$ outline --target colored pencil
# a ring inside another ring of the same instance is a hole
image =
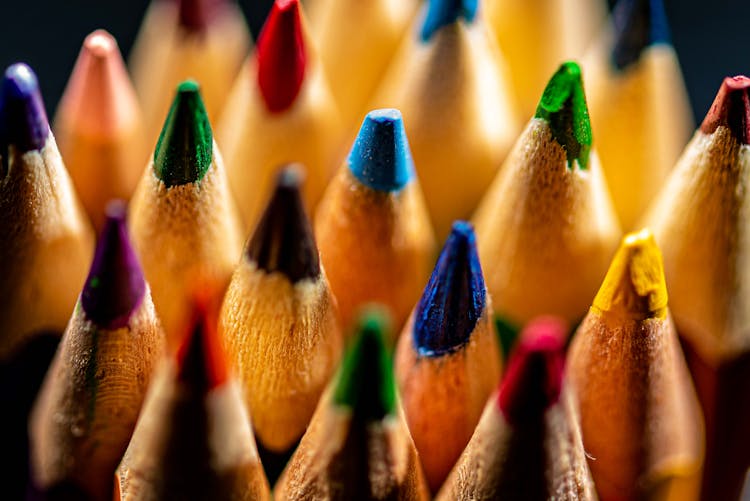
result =
[[[617,246],[620,232],[597,156],[592,147],[591,131],[579,65],[567,61],[554,74],[543,94],[535,116],[531,120],[484,197],[474,217],[479,253],[495,312],[508,325],[522,325],[540,314],[555,314],[574,324],[582,318]]]
[[[746,192],[749,160],[747,150],[750,139],[750,78],[738,76],[724,80],[707,115],[685,150],[646,218],[664,252],[665,269],[674,317],[702,405],[707,427],[707,446],[703,490],[704,499],[737,499],[750,461],[750,451],[743,444],[750,443],[750,431],[747,426],[750,415],[750,315],[750,296],[747,291],[750,279],[746,265],[750,250],[745,236],[750,199]]]
[[[74,191],[49,126],[36,76],[27,65],[19,63],[7,68],[0,84],[0,212],[4,215],[0,220],[0,261],[2,268],[0,283],[0,324],[2,328],[0,339],[0,360],[5,361],[32,340],[35,332],[46,330],[63,333],[86,276],[93,250],[93,233]]]
[[[331,88],[347,128],[356,126],[374,92],[412,21],[419,5],[418,0],[404,0],[396,2],[389,0],[378,0],[362,2],[346,0],[324,0],[317,5],[316,22],[311,24]]]
[[[235,83],[220,121],[217,134],[222,148],[233,190],[240,209],[246,230],[253,229],[273,189],[275,173],[279,165],[298,161],[308,169],[303,198],[310,212],[316,205],[337,163],[341,159],[342,124],[337,106],[330,90],[315,46],[308,32],[305,16],[298,0],[276,0],[257,41],[257,50],[246,62]]]
[[[389,308],[397,329],[402,327],[429,276],[435,244],[428,214],[416,176],[402,117],[397,109],[374,110],[367,115],[346,161],[328,187],[316,213],[315,228],[322,260],[338,303],[343,326],[349,328],[360,306],[369,302],[378,302]]]
[[[522,119],[528,119],[534,115],[539,96],[545,87],[548,77],[559,65],[562,60],[579,58],[603,24],[607,5],[600,0],[487,0],[483,3],[484,15],[511,70],[510,74],[513,92],[517,99],[517,108]]]
[[[194,81],[187,81],[180,84],[152,158],[145,170],[131,202],[132,215],[130,222],[134,245],[141,261],[147,280],[151,286],[154,303],[166,333],[168,349],[173,350],[180,342],[179,326],[189,310],[191,285],[196,279],[205,280],[216,285],[219,298],[228,283],[241,251],[241,241],[239,225],[222,162],[216,146],[198,86]]]
[[[234,0],[152,0],[132,48],[129,63],[135,87],[142,106],[146,135],[151,141],[158,136],[163,120],[169,109],[175,86],[185,79],[194,79],[201,85],[209,117],[216,120],[232,84],[251,46],[250,35],[241,10]]]
[[[162,354],[164,340],[147,285],[127,234],[124,203],[117,201],[107,205],[105,222],[87,280],[42,388],[30,421],[32,448],[32,471],[37,489],[49,493],[65,485],[74,486],[93,500],[110,500],[113,492],[112,478],[132,435],[153,370]]]
[[[416,165],[437,237],[441,240],[446,238],[455,219],[468,218],[513,144],[519,129],[509,87],[507,72],[497,47],[477,8],[477,2],[470,0],[429,0],[408,33],[375,95],[371,108],[391,107],[399,109],[407,119],[409,136]]]
[[[404,412],[430,488],[434,493],[438,490],[469,441],[490,395],[494,390],[500,377],[500,351],[493,321],[491,302],[486,290],[477,252],[474,231],[469,223],[457,220],[444,246],[427,286],[400,338],[396,354],[396,374],[403,401]]]
[[[54,127],[60,150],[82,203],[97,230],[101,230],[106,220],[105,208],[108,201],[116,198],[127,200],[132,195],[141,173],[141,168],[147,157],[145,135],[138,102],[114,38],[104,30],[97,30],[86,38],[58,107]]]
[[[386,345],[389,336],[387,322],[382,312],[370,309],[363,312],[356,325],[354,339],[343,360],[340,370],[323,395],[311,423],[300,444],[274,490],[275,499],[280,501],[302,499],[331,500],[428,500],[428,492],[419,463],[419,459],[401,410],[395,386],[391,354]]]
[[[622,226],[626,230],[633,229],[666,180],[693,130],[692,113],[675,51],[670,42],[662,0],[620,0],[613,13],[612,26],[587,55],[584,66],[594,134],[597,140],[597,147],[615,208]]]
[[[286,451],[301,438],[314,411],[320,396],[338,364],[342,347],[342,337],[336,314],[336,304],[320,262],[311,226],[301,200],[301,172],[293,167],[286,167],[280,171],[274,193],[254,233],[248,241],[243,256],[233,276],[225,298],[220,321],[223,340],[244,389],[244,399],[251,415],[259,442],[266,448],[277,453]]]
[[[555,317],[539,317],[526,326],[509,360],[508,368],[496,394],[489,400],[474,434],[436,499],[441,501],[454,500],[587,500],[596,500],[596,494],[586,460],[572,392],[563,379],[565,341],[567,330],[566,323]]]
[[[201,299],[193,304],[185,334],[175,359],[166,359],[150,389],[135,431],[120,468],[120,493],[122,501],[170,499],[210,500],[270,500],[269,487],[259,460],[251,424],[242,402],[240,385],[232,378],[215,328],[216,318],[210,305]]]
[[[697,499],[703,458],[703,423],[697,398],[669,311],[661,254],[651,233],[647,230],[625,236],[585,319],[576,332],[570,348],[567,372],[579,402],[583,443],[589,457],[589,464],[599,496],[603,501],[629,499]]]

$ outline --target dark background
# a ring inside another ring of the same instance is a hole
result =
[[[149,0],[0,0],[0,68],[17,61],[24,61],[31,65],[38,74],[48,111],[53,111],[69,75],[82,42],[88,33],[98,28],[105,28],[116,37],[126,58]],[[723,76],[750,73],[750,45],[747,34],[750,23],[750,0],[664,0],[672,32],[673,42],[679,57],[696,117],[700,120],[709,107]],[[256,36],[272,0],[241,0],[252,34]]]

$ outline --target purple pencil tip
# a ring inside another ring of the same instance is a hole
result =
[[[92,265],[81,296],[81,303],[87,317],[101,328],[114,329],[126,326],[132,314],[140,305],[144,295],[146,286],[142,271],[129,239],[126,222],[126,207],[124,202],[117,200],[109,203],[106,209],[106,223],[98,241]]]
[[[33,150],[40,150],[44,145],[49,134],[49,125],[37,78],[32,69],[24,63],[15,63],[7,68],[0,85],[0,141],[2,148],[0,152],[3,156],[7,156],[7,147],[12,144],[23,153]]]

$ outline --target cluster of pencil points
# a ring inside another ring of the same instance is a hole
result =
[[[33,70],[21,62],[8,67],[0,83],[0,389],[7,393],[40,362],[47,376],[2,422],[14,439],[7,448],[20,457],[12,498],[109,500],[228,499],[266,500],[643,499],[737,499],[750,463],[750,250],[747,236],[750,123],[750,78],[725,78],[710,110],[690,141],[691,119],[660,0],[619,0],[608,26],[598,1],[442,0],[309,0],[310,21],[298,0],[276,0],[249,58],[249,34],[237,6],[229,0],[154,0],[131,57],[132,85],[114,39],[102,29],[87,36],[55,118],[53,136]],[[43,348],[60,338],[54,358],[33,362]],[[594,41],[580,64],[564,60]]]

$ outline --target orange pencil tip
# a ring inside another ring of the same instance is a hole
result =
[[[226,357],[220,342],[216,328],[218,321],[218,309],[207,293],[196,293],[191,314],[182,343],[177,352],[178,380],[195,390],[202,392],[207,392],[225,383],[228,378],[228,371]]]

